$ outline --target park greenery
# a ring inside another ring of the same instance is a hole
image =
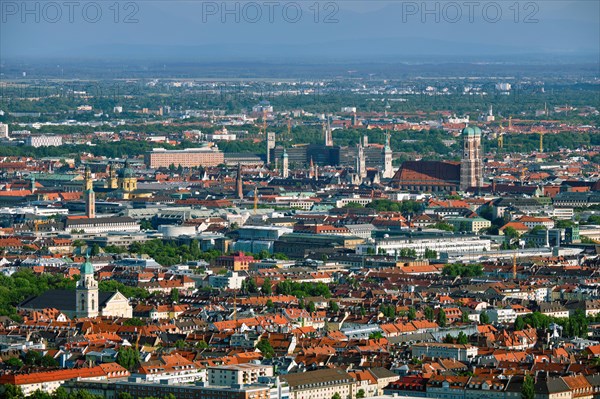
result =
[[[483,269],[482,265],[478,264],[468,264],[470,265],[462,264],[447,264],[442,270],[442,275],[454,278],[459,276],[462,277],[478,277],[483,275]]]
[[[528,327],[539,329],[549,329],[553,323],[554,324],[560,327],[562,336],[587,338],[588,326],[591,323],[595,323],[600,322],[600,315],[586,317],[583,310],[576,310],[574,314],[567,318],[558,318],[545,315],[539,312],[535,312],[525,315],[517,317],[514,324],[515,330],[521,330]]]
[[[302,298],[316,296],[321,296],[325,298],[331,298],[331,293],[328,285],[320,282],[316,283],[302,282],[302,283],[289,280],[285,280],[278,283],[276,289],[276,293],[280,295],[292,295],[298,298]]]
[[[185,244],[178,245],[173,242],[166,242],[158,239],[143,242],[145,243],[136,242],[130,245],[129,252],[137,254],[146,254],[153,258],[160,264],[166,266],[171,266],[178,263],[199,260],[212,261],[222,254],[216,250],[202,251],[197,240],[192,240],[189,245]]]

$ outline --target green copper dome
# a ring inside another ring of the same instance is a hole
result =
[[[462,131],[462,135],[465,136],[471,137],[481,135],[481,131],[479,127],[475,126],[474,127],[466,126]]]
[[[462,135],[466,136],[470,136],[474,135],[474,131],[472,127],[466,126],[462,131]]]
[[[125,163],[124,168],[120,170],[119,171],[118,173],[119,177],[124,178],[131,178],[135,177],[135,173],[133,169],[132,169],[130,165],[129,160],[126,160]]]
[[[94,268],[93,264],[89,261],[89,257],[87,257],[85,262],[81,265],[80,270],[80,274],[93,274],[94,272]]]

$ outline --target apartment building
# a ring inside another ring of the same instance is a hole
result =
[[[216,166],[224,163],[224,153],[213,147],[204,147],[202,148],[192,148],[181,150],[168,150],[160,148],[156,148],[150,151],[145,154],[145,164],[150,168],[166,168],[172,165],[185,167]]]
[[[412,356],[418,358],[422,357],[437,358],[443,358],[454,359],[460,361],[471,361],[478,353],[478,347],[467,344],[458,344],[436,343],[418,343],[413,345],[412,350]]]
[[[357,388],[356,381],[349,373],[339,369],[324,369],[320,370],[312,371],[301,373],[290,374],[280,377],[289,384],[290,392],[290,399],[330,399],[337,393],[342,398],[355,398]]]
[[[208,367],[208,381],[210,385],[224,386],[243,385],[258,383],[258,379],[261,377],[273,377],[273,366],[249,363],[244,363],[242,364]]]
[[[41,147],[54,146],[62,146],[62,136],[42,135],[38,135],[36,136],[30,136],[26,138],[25,144],[37,148]]]

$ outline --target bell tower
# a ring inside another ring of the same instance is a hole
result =
[[[98,309],[99,305],[98,300],[98,284],[94,277],[94,268],[92,264],[89,260],[89,256],[87,256],[85,261],[80,268],[80,275],[81,277],[77,285],[76,292],[76,317],[81,318],[92,317],[96,317],[99,313]]]
[[[85,202],[86,218],[95,218],[95,194],[93,188],[93,180],[91,176],[91,172],[89,167],[86,167],[85,171],[84,180],[84,192]]]
[[[390,143],[390,133],[386,131],[386,136],[385,145],[383,151],[383,178],[393,178],[394,174],[393,165],[392,166],[393,155]]]
[[[483,183],[483,166],[481,156],[481,131],[477,126],[473,127],[468,126],[463,129],[462,135],[463,137],[463,151],[460,168],[460,190],[466,190],[470,188],[475,188],[482,187]]]

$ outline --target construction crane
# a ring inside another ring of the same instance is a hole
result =
[[[34,222],[35,230],[36,234],[39,230],[39,225],[43,224],[47,224],[51,222],[51,220],[35,220]]]
[[[527,172],[528,168],[522,168],[521,171],[520,177],[521,183],[523,183],[525,179],[526,175],[526,170]]]

